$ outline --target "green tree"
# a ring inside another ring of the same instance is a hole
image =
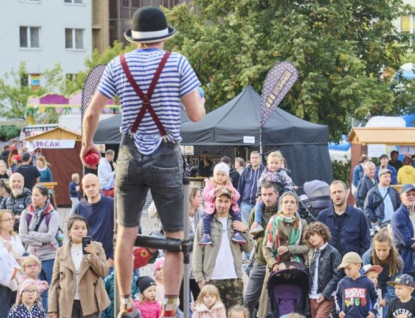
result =
[[[26,120],[26,108],[29,97],[33,95],[40,96],[51,92],[60,93],[64,88],[64,78],[61,66],[58,64],[51,69],[45,70],[41,75],[41,86],[37,89],[33,89],[28,85],[23,83],[27,78],[28,74],[26,68],[25,63],[21,62],[18,70],[13,70],[5,74],[4,78],[0,78],[0,116],[9,119],[21,119]],[[56,122],[57,117],[50,114],[45,114],[46,118],[36,118],[39,120],[46,119],[47,122]]]
[[[403,80],[399,85],[391,77],[380,79],[381,70],[387,67],[393,70],[398,70],[402,60],[412,46],[413,40],[410,34],[399,34],[393,23],[399,16],[413,14],[413,8],[404,5],[402,0],[297,0],[194,0],[195,7],[181,5],[167,11],[168,18],[178,30],[178,34],[167,43],[167,48],[180,52],[189,58],[204,86],[209,110],[216,108],[235,96],[249,83],[260,93],[267,72],[275,63],[285,60],[292,62],[298,69],[300,78],[279,106],[307,120],[328,125],[330,129],[330,136],[333,141],[338,141],[343,133],[347,133],[350,128],[350,116],[363,121],[368,115],[396,115],[414,110],[415,100],[415,82]]]
[[[20,128],[15,125],[2,125],[0,128],[0,141],[7,141],[11,139],[19,136],[20,132]]]

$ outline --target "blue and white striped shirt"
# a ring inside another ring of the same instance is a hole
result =
[[[194,71],[185,57],[177,53],[172,53],[167,62],[160,77],[152,96],[151,105],[162,123],[167,134],[167,140],[174,143],[178,143],[182,140],[180,136],[180,99],[198,87],[200,83]],[[142,102],[130,84],[121,65],[120,58],[116,57],[107,65],[98,88],[99,92],[111,99],[118,94],[122,110],[122,125],[120,129],[121,133],[130,133],[136,118],[142,106]],[[124,54],[131,73],[142,91],[146,94],[158,66],[165,52],[165,51],[153,48],[148,49],[140,49]],[[136,146],[141,154],[148,155],[154,153],[158,148],[162,140],[160,133],[150,114],[147,110],[134,137]]]

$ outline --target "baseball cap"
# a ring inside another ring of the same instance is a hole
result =
[[[415,184],[406,184],[404,185],[403,185],[401,189],[401,193],[405,193],[411,191],[411,190],[415,190]]]
[[[222,195],[226,195],[230,197],[231,199],[232,197],[232,191],[229,189],[225,187],[224,187],[220,189],[215,192],[215,197],[218,197]]]
[[[338,267],[338,269],[344,268],[350,264],[353,263],[362,263],[362,259],[361,259],[360,255],[354,252],[349,252],[343,256],[342,262]]]
[[[26,152],[25,151],[22,155],[22,161],[25,162],[29,160],[30,158],[30,154]]]
[[[400,285],[404,285],[409,287],[414,288],[414,280],[410,275],[406,274],[399,275],[401,276],[396,277],[394,281],[388,281],[387,284],[391,286]]]
[[[363,273],[365,276],[368,272],[373,271],[377,272],[379,275],[382,271],[384,269],[380,266],[378,265],[374,265],[368,264],[363,266]]]
[[[389,159],[389,158],[386,154],[382,154],[379,158],[380,159],[385,158]]]
[[[392,171],[386,168],[383,169],[381,169],[378,174],[380,178],[381,175],[382,177],[382,175],[387,173],[392,174],[391,172]]]

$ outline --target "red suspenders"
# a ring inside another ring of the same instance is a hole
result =
[[[152,107],[150,103],[153,92],[156,86],[162,71],[171,53],[172,52],[166,52],[163,57],[155,73],[149,88],[147,94],[144,94],[134,79],[128,67],[124,54],[120,56],[121,64],[126,75],[130,83],[134,89],[138,97],[143,101],[143,105],[139,112],[131,130],[132,133],[135,133],[145,114],[146,110],[148,110],[155,123],[157,126],[162,137],[166,136],[166,132],[160,120]]]

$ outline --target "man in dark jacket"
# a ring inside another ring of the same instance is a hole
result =
[[[391,180],[390,184],[398,184],[397,177],[397,171],[393,166],[389,164],[389,159],[387,155],[385,154],[384,154],[379,157],[380,161],[380,166],[376,168],[375,180],[379,181],[378,179],[379,175],[378,175],[380,170],[385,169],[387,169],[391,171]]]
[[[402,204],[399,209],[393,214],[391,223],[394,239],[397,244],[400,254],[404,262],[404,267],[403,272],[406,273],[413,274],[414,270],[415,233],[413,223],[415,220],[415,184],[406,184],[402,186],[401,195]]]
[[[389,186],[391,181],[391,171],[387,169],[383,169],[379,171],[379,184],[371,189],[369,191],[366,197],[364,206],[364,210],[367,217],[371,222],[377,225],[379,223],[390,221],[394,212],[398,209],[401,203],[400,197],[398,191],[394,188]]]
[[[364,207],[364,202],[366,198],[367,194],[371,188],[375,186],[377,182],[375,178],[376,167],[374,163],[369,161],[364,165],[365,173],[364,177],[360,180],[357,187],[356,198],[356,206],[361,209],[365,208]]]
[[[250,155],[251,166],[245,168],[240,177],[238,185],[238,191],[240,194],[240,199],[238,203],[243,221],[248,225],[248,220],[251,212],[254,207],[256,202],[257,186],[258,181],[265,167],[261,164],[261,157],[258,151],[253,151]]]
[[[348,193],[346,185],[343,181],[335,180],[330,184],[330,194],[333,204],[332,206],[320,212],[317,218],[317,220],[327,225],[332,235],[332,239],[329,243],[337,249],[343,257],[347,252],[355,252],[362,256],[370,246],[371,242],[368,222],[364,214],[360,209],[354,208],[347,204],[347,195]]]
[[[265,234],[262,230],[254,239],[256,240],[255,247],[255,261],[252,270],[250,271],[248,283],[243,297],[244,299],[244,305],[249,311],[251,318],[257,317],[254,314],[254,309],[260,298],[266,271],[266,261],[263,254],[262,244]],[[265,209],[262,218],[262,224],[268,224],[269,220],[274,214],[278,212],[277,205],[279,194],[276,183],[266,181],[261,188],[261,197],[265,205]],[[250,228],[254,221],[255,210],[253,208],[250,214],[248,228]]]
[[[30,190],[24,187],[24,179],[21,174],[16,172],[10,176],[9,183],[11,190],[10,196],[6,199],[1,202],[0,209],[5,209],[10,210],[14,213],[15,219],[14,230],[18,231],[20,221],[19,223],[20,216],[23,210],[27,208],[31,203],[31,194]]]

